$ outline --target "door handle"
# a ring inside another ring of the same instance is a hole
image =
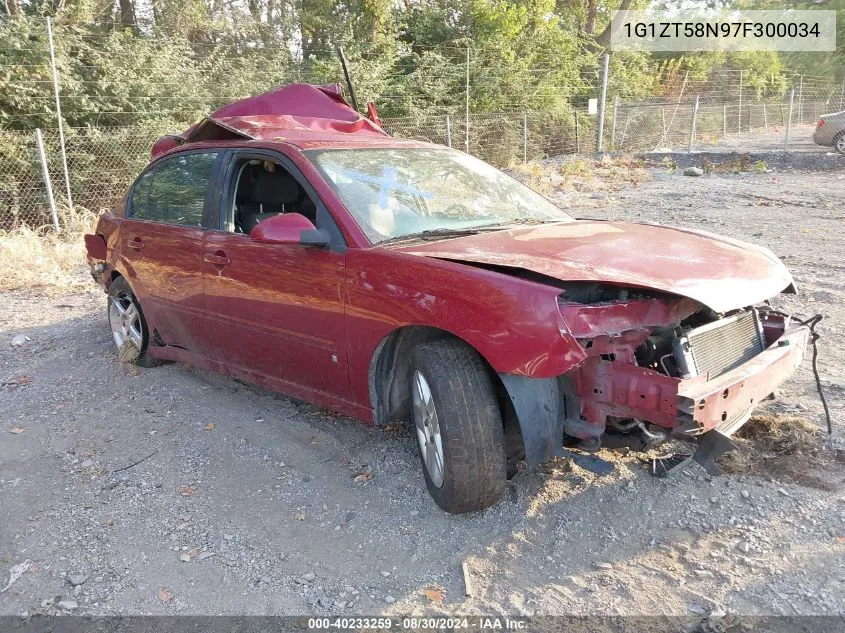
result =
[[[231,264],[231,259],[225,255],[223,251],[219,250],[213,253],[204,253],[203,259],[205,262],[210,263],[216,266],[225,266]]]
[[[127,241],[127,247],[135,250],[139,251],[143,249],[143,240],[139,237],[135,237],[132,239]]]

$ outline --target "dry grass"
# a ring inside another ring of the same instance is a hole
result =
[[[739,430],[732,439],[738,448],[724,455],[719,461],[719,465],[728,473],[765,475],[789,480],[823,489],[834,489],[839,485],[835,477],[830,477],[831,468],[841,457],[824,450],[824,435],[818,427],[802,417],[793,415],[774,415],[762,414],[755,416]]]
[[[802,417],[793,415],[761,415],[753,416],[749,422],[740,429],[738,436],[753,443],[756,448],[768,455],[775,455],[813,454],[822,447],[822,432],[818,427]]]
[[[77,208],[74,212],[63,208],[59,218],[62,229],[57,235],[50,226],[34,229],[23,226],[9,231],[0,231],[0,291],[34,287],[65,290],[69,287],[89,284],[90,280],[84,275],[85,257],[84,234],[93,232],[98,216],[89,210]]]

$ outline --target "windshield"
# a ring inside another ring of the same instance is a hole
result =
[[[509,224],[569,221],[573,219],[537,193],[484,162],[461,152],[447,149],[411,149],[389,148],[310,151],[306,153],[329,183],[373,244],[426,234],[448,237],[451,232],[458,234]]]

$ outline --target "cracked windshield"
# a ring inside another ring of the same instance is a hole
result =
[[[364,150],[338,150],[309,152],[310,157],[341,199],[372,243],[457,234],[463,234],[515,224],[528,224],[563,221],[571,221],[571,217],[543,197],[498,170],[475,158],[454,150],[424,149],[368,149]]]

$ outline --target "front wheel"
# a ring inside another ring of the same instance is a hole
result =
[[[438,506],[450,513],[461,513],[484,509],[492,505],[501,498],[506,482],[506,465],[502,419],[492,382],[483,361],[476,352],[461,342],[443,339],[424,344],[414,351],[410,370],[411,412],[427,488]]]

